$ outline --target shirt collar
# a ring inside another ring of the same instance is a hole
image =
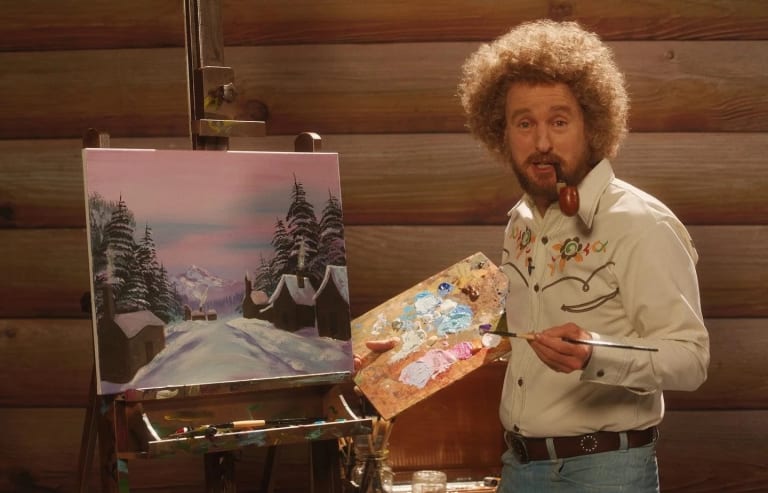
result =
[[[614,172],[610,163],[607,159],[603,159],[589,172],[578,186],[580,207],[579,206],[578,215],[586,226],[591,229],[593,220],[603,193],[615,176]]]
[[[604,191],[615,176],[613,169],[608,159],[603,159],[587,174],[577,187],[579,195],[579,208],[577,213],[579,217],[586,226],[591,229],[593,220],[595,215],[601,198]],[[535,205],[531,197],[526,192],[521,199],[531,211],[535,210]],[[515,214],[520,201],[515,207],[508,212],[508,216]],[[558,204],[553,204],[556,208]],[[559,208],[556,212],[560,213]]]

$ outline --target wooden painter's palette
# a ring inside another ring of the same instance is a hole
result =
[[[352,338],[355,355],[362,359],[362,366],[355,376],[355,383],[383,418],[389,419],[463,377],[474,370],[499,358],[510,350],[509,341],[505,338],[495,347],[483,346],[480,328],[495,330],[503,322],[504,304],[507,291],[507,278],[500,269],[483,254],[478,252],[410,288],[352,321]]]

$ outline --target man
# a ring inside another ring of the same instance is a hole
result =
[[[509,449],[504,456],[500,493],[543,492],[659,492],[656,452],[657,426],[664,415],[663,390],[695,390],[705,381],[709,362],[709,338],[702,317],[695,265],[698,257],[687,231],[673,213],[657,199],[615,178],[610,162],[627,131],[628,98],[623,77],[608,46],[573,22],[536,21],[519,26],[490,44],[483,46],[465,62],[459,92],[472,134],[513,170],[525,194],[510,212],[501,263],[510,283],[505,313],[510,332],[534,332],[534,340],[513,339],[499,412]],[[571,343],[562,338],[609,341],[636,348],[620,348]],[[566,187],[566,201],[559,200],[560,187]]]

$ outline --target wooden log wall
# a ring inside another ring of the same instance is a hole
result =
[[[225,60],[235,71],[240,119],[267,119],[268,138],[233,141],[234,149],[291,150],[294,135],[310,130],[323,136],[323,150],[339,152],[353,316],[359,315],[413,284],[478,250],[498,261],[505,214],[521,194],[511,175],[492,162],[466,134],[456,92],[461,62],[482,42],[491,40],[518,22],[543,17],[578,20],[609,41],[628,80],[632,101],[631,134],[615,163],[618,175],[664,200],[689,227],[700,252],[699,271],[704,312],[713,342],[709,379],[697,393],[669,393],[659,452],[662,488],[666,492],[755,492],[768,485],[768,370],[762,353],[768,342],[768,255],[768,178],[768,4],[762,0],[522,0],[511,2],[460,0],[295,0],[223,0]],[[113,147],[189,148],[182,1],[28,0],[4,4],[0,31],[0,241],[0,425],[5,439],[0,447],[0,491],[73,491],[92,362],[91,325],[80,309],[80,296],[89,289],[79,139],[89,126],[111,133]],[[492,365],[401,416],[393,433],[393,465],[402,472],[426,466],[442,467],[458,478],[495,472],[502,447],[495,413],[503,365]],[[202,468],[197,458],[140,462],[132,472],[135,491],[202,491]],[[278,491],[300,491],[307,450],[295,446],[281,456]],[[238,480],[242,491],[258,491],[263,450],[244,450]]]

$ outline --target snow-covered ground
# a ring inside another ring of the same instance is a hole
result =
[[[101,381],[101,394],[114,394],[130,389],[154,388],[314,374],[352,371],[353,361],[351,341],[340,341],[318,336],[315,327],[309,327],[293,333],[278,329],[267,322],[255,319],[232,318],[213,321],[185,321],[166,327],[166,347],[148,364],[139,370],[132,381],[123,384]]]

